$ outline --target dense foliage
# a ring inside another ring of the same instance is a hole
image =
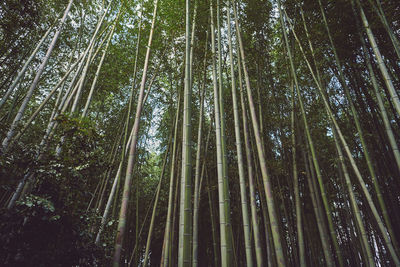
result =
[[[291,0],[125,1],[111,0],[79,1],[5,0],[0,3],[0,213],[0,261],[5,266],[106,266],[113,265],[190,266],[394,266],[400,263],[400,161],[400,2],[395,0]]]

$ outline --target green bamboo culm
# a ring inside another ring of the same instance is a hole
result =
[[[243,231],[245,240],[246,260],[247,266],[249,267],[253,266],[252,250],[250,230],[250,222],[249,217],[246,187],[245,180],[245,176],[243,155],[241,138],[240,133],[240,121],[238,107],[238,102],[236,92],[236,86],[235,75],[234,62],[232,42],[231,33],[231,18],[230,1],[227,1],[228,42],[229,51],[230,67],[230,73],[232,98],[234,117],[236,147],[236,149],[238,159],[239,179],[240,189],[241,205],[243,225]]]
[[[191,26],[190,15],[190,0],[186,0],[186,12],[185,50],[185,68],[184,91],[183,127],[182,156],[181,196],[183,205],[181,205],[180,212],[179,239],[178,262],[178,267],[191,266],[191,235],[192,209],[192,179],[191,174],[192,170],[191,157],[191,111],[192,93],[190,71],[191,67],[190,52],[190,36]]]
[[[274,249],[276,256],[278,266],[286,266],[285,262],[280,233],[279,226],[279,222],[278,217],[276,211],[274,197],[272,191],[272,187],[266,163],[265,152],[262,146],[261,137],[254,103],[252,94],[251,89],[250,81],[247,69],[244,48],[242,40],[241,35],[237,12],[236,7],[234,2],[233,7],[235,22],[237,39],[238,39],[245,81],[251,117],[256,143],[258,156],[260,165],[268,209],[269,218],[271,227],[274,246]]]
[[[305,61],[315,83],[321,96],[327,113],[334,126],[336,131],[345,151],[345,152],[360,185],[363,193],[371,210],[373,216],[376,222],[377,222],[378,228],[383,238],[384,242],[388,249],[394,263],[396,264],[400,264],[399,258],[396,254],[395,250],[391,241],[390,233],[387,232],[374,203],[365,183],[354,159],[349,147],[335,118],[328,103],[328,101],[322,89],[321,85],[316,77],[311,65],[306,56],[304,50],[292,25],[289,23],[290,28],[294,36]]]
[[[310,149],[317,177],[324,206],[325,213],[327,218],[329,230],[335,252],[338,257],[340,267],[343,266],[343,261],[337,239],[336,233],[333,224],[330,205],[326,194],[326,190],[322,180],[322,176],[317,157],[313,141],[310,132],[307,120],[304,106],[301,94],[297,80],[296,72],[291,51],[289,44],[285,27],[284,28],[285,23],[282,12],[281,2],[278,0],[278,6],[280,17],[281,25],[283,33],[287,51],[288,57],[290,64],[291,73],[294,80],[299,102],[301,112],[306,134],[307,140],[309,144]],[[326,257],[326,264],[333,267],[334,263],[329,261],[330,257]],[[328,252],[325,253],[328,254]]]

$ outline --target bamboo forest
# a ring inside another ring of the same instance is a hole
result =
[[[1,0],[0,8],[0,266],[220,266],[224,267],[261,266],[400,266],[400,0],[29,0]]]

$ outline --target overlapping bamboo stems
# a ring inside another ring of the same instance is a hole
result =
[[[308,153],[306,154],[304,150],[303,151],[304,162],[306,167],[306,176],[313,208],[318,229],[322,247],[324,257],[326,262],[333,262],[332,254],[329,247],[329,236],[327,232],[327,227],[325,222],[323,213],[321,210],[322,208],[320,202],[318,190],[317,186],[315,184],[315,176],[313,167],[313,163]],[[311,150],[310,149],[306,139],[306,137],[304,141],[306,143],[307,151]]]
[[[256,194],[254,176],[253,167],[253,163],[250,149],[251,147],[249,136],[249,132],[247,119],[247,115],[244,96],[243,90],[241,62],[240,54],[237,52],[238,73],[239,89],[240,95],[240,99],[242,114],[242,119],[244,138],[244,143],[246,154],[247,171],[248,175],[249,184],[250,202],[251,212],[252,228],[256,258],[257,266],[263,266],[263,251],[260,238],[260,233],[257,215],[257,211]]]
[[[96,86],[98,78],[108,50],[110,44],[117,24],[121,13],[121,9],[117,16],[117,18],[112,28],[110,33],[105,47],[103,51],[103,53],[97,68],[94,79],[93,79],[89,93],[84,109],[82,113],[82,117],[86,117],[92,98],[94,90]]]
[[[280,20],[288,57],[290,64],[291,74],[294,80],[295,85],[297,93],[302,117],[306,135],[309,146],[311,152],[319,186],[326,216],[328,223],[329,230],[335,252],[338,258],[339,264],[341,266],[343,266],[343,261],[337,239],[337,235],[334,227],[332,218],[330,205],[327,197],[325,187],[322,180],[322,176],[314,145],[309,128],[308,124],[305,110],[300,90],[297,79],[296,70],[294,64],[291,50],[289,44],[285,27],[283,15],[281,9],[280,0],[278,0],[278,7],[280,16]],[[330,261],[330,257],[326,257],[326,264],[333,267],[334,263]]]
[[[67,71],[61,79],[53,88],[47,96],[27,121],[24,125],[22,129],[10,140],[9,147],[10,147],[21,137],[33,121],[48,102],[56,91],[61,87],[61,90],[59,90],[58,96],[54,105],[55,106],[50,117],[48,126],[46,130],[46,133],[39,146],[41,148],[43,147],[51,133],[57,125],[56,121],[52,120],[62,111],[66,111],[65,102],[69,103],[66,97],[71,92],[71,88],[79,74],[79,70],[81,67],[84,60],[82,59],[86,58],[90,46],[88,46],[84,53],[81,54],[74,64],[70,65],[70,62],[68,65]],[[67,91],[60,105],[59,103],[63,92],[64,86],[70,74],[77,66],[79,66],[77,71],[73,78]],[[102,46],[103,43],[107,37],[105,37],[100,44],[98,48],[91,59],[91,64]],[[75,48],[71,55],[71,61],[75,53]],[[111,34],[111,30],[108,34]],[[57,104],[59,106],[57,109]]]
[[[98,48],[93,55],[96,39],[100,36],[105,32],[109,25],[99,34],[99,30],[103,24],[105,18],[112,5],[113,0],[111,0],[106,9],[100,16],[93,34],[89,42],[89,44],[84,54],[84,59],[81,63],[77,70],[68,90],[68,98],[65,94],[65,102],[63,99],[63,106],[60,113],[64,113],[68,109],[71,102],[73,98],[73,100],[70,111],[72,113],[76,112],[81,95],[84,84],[86,79],[87,71],[95,57],[100,50],[103,43],[108,37],[105,37]],[[59,157],[62,151],[62,146],[66,137],[62,135],[60,142],[56,148],[56,156]],[[76,84],[73,83],[77,80]]]
[[[33,93],[39,82],[40,77],[43,72],[57,41],[58,37],[60,34],[64,23],[74,0],[70,0],[68,5],[61,20],[59,27],[54,36],[50,44],[45,56],[27,93],[15,117],[13,122],[10,127],[8,132],[2,143],[2,152],[6,153],[9,147],[9,143],[12,137],[14,136],[16,127],[21,119],[29,101],[32,97]],[[24,194],[24,187],[26,190],[26,182],[32,179],[34,174],[29,167],[24,176],[18,184],[17,187],[9,201],[7,207],[8,209],[12,209],[15,205],[17,200]]]
[[[340,167],[342,169],[345,180],[345,183],[350,197],[350,201],[352,212],[355,217],[355,221],[360,233],[360,237],[359,238],[364,249],[366,254],[365,264],[369,266],[375,266],[374,258],[372,254],[370,244],[368,243],[368,239],[364,225],[362,219],[361,213],[359,208],[357,202],[353,189],[353,188],[347,168],[339,142],[337,138],[336,130],[333,130],[333,134],[337,152],[339,157]]]
[[[375,205],[358,168],[352,155],[349,147],[333,114],[328,101],[322,89],[321,85],[315,75],[314,71],[311,66],[309,61],[306,56],[303,48],[299,39],[294,30],[292,25],[288,19],[289,26],[294,36],[305,61],[314,81],[323,101],[326,111],[332,122],[337,132],[339,139],[341,142],[355,174],[360,185],[363,193],[372,212],[372,214],[377,223],[380,232],[382,236],[392,258],[395,264],[400,264],[399,258],[398,257],[391,242],[391,238],[384,225],[380,217]],[[285,12],[285,16],[288,17],[286,13]]]
[[[124,128],[124,124],[122,122],[122,125],[118,127],[120,133],[122,134],[117,135],[111,149],[111,154],[110,152],[108,162],[110,162],[110,165],[109,165],[104,173],[102,178],[98,183],[86,210],[86,212],[88,212],[94,199],[96,199],[94,206],[95,211],[98,212],[102,204],[108,179],[111,174],[115,160],[117,157],[119,150],[119,145],[121,144],[122,136],[123,138],[123,133],[122,129]]]
[[[299,188],[299,181],[297,167],[296,153],[297,149],[296,146],[295,120],[296,115],[295,94],[293,79],[291,82],[291,103],[292,107],[291,114],[291,135],[292,157],[292,173],[295,201],[296,227],[297,225],[297,242],[299,254],[299,265],[302,267],[306,267],[305,251],[303,233],[302,221],[301,202]]]
[[[394,105],[397,115],[400,115],[400,102],[399,97],[395,89],[391,78],[387,68],[382,57],[380,50],[377,45],[375,37],[370,27],[368,20],[360,3],[359,0],[356,0],[355,2],[360,12],[361,19],[364,26],[364,29],[366,33],[376,58],[377,63],[383,78],[385,84],[391,96],[391,100]],[[351,0],[353,5],[355,0]]]
[[[64,24],[66,20],[68,14],[73,3],[73,0],[70,0],[65,11],[57,30],[54,35],[45,56],[42,61],[37,71],[34,79],[28,90],[26,95],[7,133],[5,137],[2,142],[2,152],[4,153],[7,151],[9,143],[11,139],[14,135],[17,127],[20,121],[33,94],[39,82],[41,76],[44,71],[50,57],[55,46]]]
[[[136,227],[138,228],[137,230],[138,234],[136,234],[140,237],[142,234],[144,227],[145,226],[150,213],[151,208],[154,207],[154,204],[153,204],[156,198],[157,193],[160,183],[158,183],[157,187],[156,187],[152,198],[148,206],[142,223],[140,227]],[[139,242],[135,242],[135,245],[132,251],[130,259],[128,263],[128,267],[132,265],[132,261],[134,261],[135,256],[139,246]]]
[[[119,264],[122,248],[123,239],[125,232],[126,222],[126,218],[130,193],[130,190],[132,179],[133,168],[139,129],[140,123],[140,119],[143,105],[142,104],[144,96],[145,83],[146,83],[151,47],[155,24],[156,19],[157,11],[158,0],[154,0],[154,8],[152,22],[148,42],[143,71],[139,94],[138,99],[136,111],[135,120],[132,130],[132,139],[130,145],[128,161],[121,205],[118,227],[118,231],[116,239],[115,249],[113,261],[113,266],[119,266]]]
[[[333,41],[330,31],[326,18],[325,13],[320,0],[318,0],[320,7],[325,27],[327,31],[329,40],[333,51],[339,75],[339,79],[341,83],[351,108],[351,114],[354,120],[358,134],[363,150],[363,152],[367,165],[373,184],[383,216],[386,225],[391,237],[394,237],[394,235],[389,217],[388,218],[386,206],[384,202],[377,178],[370,156],[364,137],[364,135],[358,117],[357,112],[354,105],[350,95],[349,89],[345,80],[345,78],[342,70],[342,66],[339,59],[336,48]],[[395,242],[392,242],[397,252],[398,250]],[[307,35],[310,44],[311,44],[310,37]],[[314,56],[314,51],[312,48],[312,53]]]
[[[245,176],[243,155],[241,138],[240,133],[240,120],[238,108],[238,103],[236,91],[236,87],[233,51],[232,41],[231,34],[231,28],[230,1],[227,1],[227,10],[228,46],[229,50],[230,70],[231,87],[233,108],[234,117],[235,135],[237,157],[239,174],[240,194],[241,202],[241,206],[243,225],[243,229],[245,245],[246,257],[246,263],[248,267],[253,266],[252,247],[251,242],[250,227],[248,207],[246,187],[245,180]]]
[[[94,41],[97,35],[100,28],[103,24],[103,22],[113,2],[114,1],[110,1],[109,5],[108,5],[106,10],[103,13],[98,22],[94,33],[91,40],[91,44],[93,41],[93,45],[92,47],[89,51],[88,58],[82,72],[81,76],[81,80],[75,95],[74,101],[71,108],[71,113],[73,113],[76,111],[81,95],[83,87],[85,83],[86,77],[90,64],[90,60],[92,57],[93,50],[94,46]],[[115,27],[115,26],[116,25],[112,26]]]
[[[152,214],[149,229],[147,238],[146,243],[145,253],[144,255],[143,266],[147,266],[148,258],[150,247],[153,232],[155,219],[156,215],[156,212],[159,199],[160,192],[164,174],[167,163],[168,156],[172,141],[172,134],[174,127],[171,127],[171,131],[170,136],[164,158],[162,166],[162,169],[160,177],[156,191],[156,194],[153,206]]]
[[[229,245],[231,240],[229,237],[230,233],[227,226],[226,210],[226,206],[224,190],[225,190],[224,184],[223,165],[223,157],[221,135],[221,124],[220,105],[217,78],[215,39],[214,12],[213,1],[210,1],[211,31],[212,64],[212,74],[214,97],[214,112],[216,139],[217,161],[218,190],[219,214],[220,236],[220,244],[221,262],[221,266],[226,267],[231,265],[232,259],[232,254],[231,245]]]
[[[193,212],[193,234],[192,243],[193,247],[192,258],[192,267],[198,267],[198,220],[199,212],[200,190],[201,181],[200,178],[200,173],[203,178],[204,172],[204,168],[200,168],[202,167],[200,163],[201,159],[202,135],[204,111],[205,86],[206,82],[207,66],[207,54],[208,46],[207,48],[208,36],[208,31],[207,34],[205,46],[203,69],[203,78],[200,87],[199,85],[200,97],[200,104],[199,119],[197,139],[196,162],[194,184]],[[205,166],[203,163],[203,167]]]
[[[328,242],[329,242],[325,234],[326,234],[324,230],[320,228],[321,225],[319,224],[319,230],[323,247],[324,247],[325,258],[331,258],[331,254],[329,252],[329,256],[328,254],[329,248],[328,251],[325,251],[325,248],[328,248]],[[311,39],[309,37],[308,28],[307,28],[305,20],[304,15],[302,8],[301,8],[300,12],[302,17],[302,20],[306,35],[308,39],[310,48],[313,52],[313,47],[311,41]],[[322,84],[320,75],[318,67],[317,66],[316,71],[318,80],[320,84]],[[318,221],[318,217],[319,217],[320,222],[322,220],[323,216],[321,213],[319,216],[316,213],[317,223]],[[313,53],[312,54],[314,62],[315,65],[318,66]],[[316,201],[319,200],[318,196],[316,196]],[[317,188],[314,189],[316,190],[312,190],[315,192],[317,191]],[[317,208],[318,207],[318,203],[316,203]]]
[[[319,2],[323,19],[328,35],[335,58],[336,63],[338,68],[339,77],[347,98],[350,105],[351,111],[357,130],[360,141],[363,149],[363,153],[372,179],[373,185],[375,190],[385,223],[389,232],[391,237],[394,238],[393,230],[390,220],[388,216],[387,211],[379,185],[377,178],[369,153],[368,148],[365,141],[364,136],[358,117],[356,110],[350,96],[349,89],[346,83],[339,58],[335,47],[331,35],[327,22],[325,14],[320,0],[318,0]],[[396,250],[399,251],[396,244],[395,239],[393,239],[393,244]],[[310,36],[307,36],[310,44],[310,48],[312,48]],[[311,49],[312,54],[314,59],[314,51],[315,50]],[[362,37],[361,39],[362,43],[366,43],[365,42]],[[397,152],[398,155],[398,149]]]
[[[124,162],[129,149],[130,139],[126,141],[129,130],[129,120],[131,112],[131,108],[128,104],[127,115],[127,119],[124,125],[124,136],[121,153],[121,158],[117,172],[114,178],[112,186],[102,218],[99,230],[96,237],[96,244],[98,244],[100,240],[101,234],[107,221],[111,207],[111,206],[115,207],[113,209],[112,216],[114,216],[114,211],[118,205],[116,203],[118,199],[118,195],[115,193],[119,191],[119,186],[121,174]],[[145,96],[142,102],[142,106],[145,104],[154,81],[157,76],[158,68],[157,68],[150,82],[149,83],[147,91]],[[132,95],[134,90],[135,86],[133,86],[131,91]],[[134,76],[136,73],[134,70]],[[132,135],[129,137],[132,138]]]
[[[8,149],[12,147],[15,142],[19,140],[19,139],[25,132],[43,108],[48,102],[57,90],[62,86],[69,76],[69,75],[78,65],[78,64],[82,59],[82,57],[80,57],[77,62],[74,63],[69,69],[63,77],[50,92],[26,122],[21,130],[19,130],[17,134],[12,138],[11,139],[8,146]],[[51,117],[55,118],[53,113]]]
[[[171,229],[171,225],[172,221],[171,221],[173,205],[174,187],[175,170],[177,153],[178,133],[178,129],[180,109],[180,104],[181,94],[179,94],[176,111],[174,127],[174,132],[172,154],[170,173],[169,191],[168,200],[168,207],[164,234],[163,247],[160,266],[165,266],[163,267],[169,266],[170,261],[171,247]]]
[[[220,0],[216,0],[216,4],[217,40],[217,66],[218,82],[219,104],[220,112],[221,134],[222,161],[223,178],[223,182],[224,190],[223,190],[225,205],[225,212],[227,232],[226,231],[228,240],[227,247],[228,254],[231,255],[228,259],[229,260],[228,264],[232,266],[232,263],[237,264],[236,260],[232,262],[236,258],[235,255],[233,240],[233,235],[231,221],[230,197],[229,190],[228,165],[227,154],[226,141],[226,137],[225,133],[226,129],[225,117],[224,100],[224,90],[222,72],[222,56],[223,50],[222,50],[221,23],[221,18],[224,18],[220,15],[221,5]]]
[[[67,69],[67,71],[61,79],[53,88],[50,92],[27,121],[24,125],[22,129],[12,138],[9,144],[9,149],[13,144],[19,140],[19,139],[25,132],[40,112],[48,102],[57,90],[61,87],[58,96],[54,105],[55,106],[50,117],[46,132],[39,146],[39,148],[43,150],[48,138],[53,130],[57,127],[57,122],[53,119],[61,112],[66,110],[65,106],[65,102],[69,103],[66,98],[69,93],[71,89],[72,84],[74,84],[74,80],[78,77],[79,69],[73,79],[70,86],[65,95],[61,103],[59,105],[62,94],[64,87],[64,85],[72,71],[78,66],[81,66],[77,64],[82,64],[83,60],[86,57],[88,49],[86,52],[82,53],[75,63],[71,65]],[[98,50],[91,59],[92,63],[98,51]],[[71,60],[74,54],[73,51],[71,54]],[[100,48],[101,48],[102,44],[101,42],[98,49]],[[59,106],[57,109],[57,104]]]
[[[380,20],[388,34],[391,40],[396,53],[399,60],[400,60],[400,43],[398,39],[390,26],[389,22],[387,20],[381,4],[381,0],[376,0],[376,6],[373,0],[368,0],[368,1],[375,12],[378,16]]]
[[[384,125],[387,136],[397,165],[398,170],[400,171],[400,155],[399,148],[397,144],[389,118],[380,92],[380,87],[376,78],[375,72],[374,72],[371,61],[368,54],[368,50],[366,46],[365,41],[362,35],[360,33],[360,39],[362,44],[364,61],[370,75],[371,82],[378,104],[379,109]]]
[[[64,113],[67,109],[70,102],[79,83],[82,79],[82,76],[73,89],[72,88],[73,85],[80,72],[80,70],[89,51],[93,48],[94,40],[93,38],[93,42],[89,45],[85,51],[68,71],[64,76],[62,80],[56,85],[46,98],[32,115],[21,131],[15,137],[10,144],[11,145],[23,134],[33,121],[47,102],[58,88],[61,86],[61,90],[60,90],[54,106],[54,108],[50,117],[45,134],[40,142],[38,154],[38,159],[40,160],[43,154],[43,152],[47,150],[48,142],[52,137],[59,123],[55,119],[58,115]],[[80,64],[70,84],[69,88],[60,102],[61,97],[63,92],[65,80],[73,69],[74,69],[80,61]],[[98,49],[90,59],[91,63],[93,62],[103,43],[107,37],[107,35],[99,45]],[[56,150],[58,154],[61,152],[61,148],[59,145]],[[112,34],[111,30],[108,34]],[[71,56],[73,58],[74,51]],[[62,137],[62,143],[64,138]]]
[[[276,211],[274,197],[272,191],[272,187],[269,174],[267,170],[265,154],[264,150],[261,143],[261,139],[254,102],[251,90],[250,81],[247,69],[244,48],[242,41],[239,23],[235,5],[233,7],[235,18],[236,32],[239,45],[242,62],[245,81],[250,109],[251,118],[255,137],[259,161],[261,170],[268,209],[269,218],[270,222],[275,252],[278,266],[285,266],[285,261],[284,256],[279,229],[279,222]]]
[[[365,64],[367,67],[376,98],[387,136],[388,136],[390,146],[391,146],[398,170],[400,171],[400,155],[398,146],[394,136],[392,128],[388,118],[388,115],[384,106],[384,103],[380,94],[379,86],[372,65],[371,61],[367,53],[368,53],[365,41],[361,33],[362,32],[358,32],[362,46],[363,50],[362,52],[364,57]],[[374,183],[374,188],[376,192],[379,204],[382,210],[382,214],[393,243],[395,250],[399,256],[399,247],[397,241],[393,232],[393,228],[391,224],[389,216],[380,189],[378,185]],[[354,2],[352,2],[353,13],[356,15],[356,23],[359,28],[360,24],[355,7]]]
[[[39,41],[35,48],[29,57],[25,62],[21,70],[20,70],[10,86],[0,101],[0,110],[7,100],[11,94],[12,94],[19,83],[24,76],[25,73],[28,68],[30,63],[36,56],[40,48],[50,33],[53,29],[53,26],[50,26],[49,28],[43,36]]]
[[[125,159],[127,153],[129,148],[130,140],[127,142],[129,130],[130,129],[129,124],[132,110],[133,102],[134,91],[136,87],[137,67],[138,56],[141,39],[142,12],[139,20],[137,42],[136,46],[134,68],[133,77],[133,81],[132,85],[127,109],[127,113],[124,128],[124,136],[122,146],[121,157],[118,169],[113,181],[113,182],[102,218],[98,233],[97,232],[95,243],[99,244],[102,232],[109,215],[113,199],[116,201],[117,197],[115,197],[115,192],[119,192],[118,191],[122,169]],[[142,7],[142,1],[141,3],[141,9]],[[114,203],[114,207],[116,206]]]

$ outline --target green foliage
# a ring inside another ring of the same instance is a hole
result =
[[[81,218],[73,216],[56,208],[49,198],[45,198],[33,195],[29,195],[19,202],[14,210],[2,210],[0,217],[0,234],[1,246],[0,259],[3,266],[71,266],[75,265],[84,266],[101,266],[104,259],[104,254],[101,248],[96,247],[93,242],[93,236],[90,232],[87,224],[90,219],[90,215],[85,215]]]

